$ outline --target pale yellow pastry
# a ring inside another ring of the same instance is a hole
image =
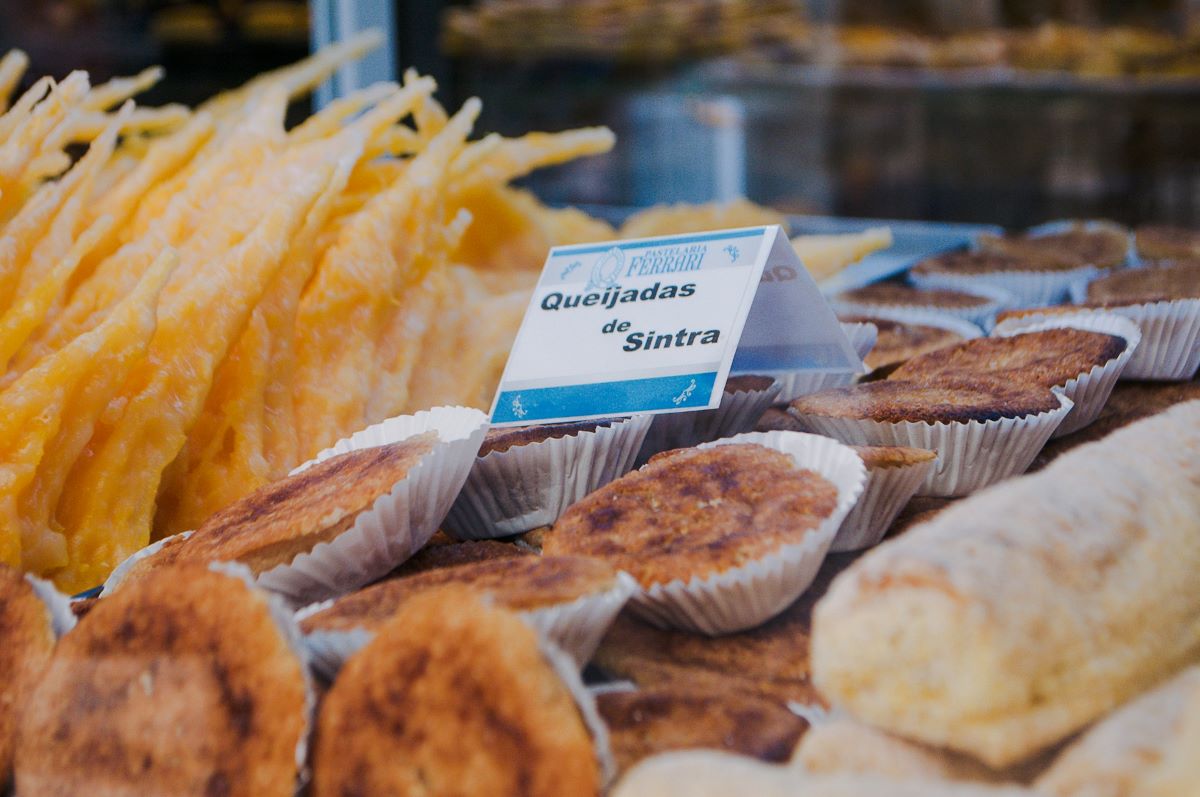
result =
[[[898,539],[867,554],[837,580],[815,611],[812,656],[815,681],[824,695],[864,721],[897,734],[968,753],[997,768],[1027,759],[1080,729],[1200,656],[1200,498],[1200,402],[1185,403],[1068,453],[1037,474],[1007,481],[955,504]]]

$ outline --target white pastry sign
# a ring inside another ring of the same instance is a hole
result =
[[[524,424],[628,414],[676,412],[716,407],[729,373],[770,373],[806,370],[861,372],[862,365],[825,300],[800,262],[781,227],[773,226],[555,248],[550,252],[508,360],[492,409],[492,424]]]

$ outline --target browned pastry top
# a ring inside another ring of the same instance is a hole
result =
[[[839,294],[834,298],[853,303],[904,306],[927,306],[958,309],[981,307],[988,304],[991,300],[985,297],[974,294],[946,289],[924,289],[893,282],[879,282]]]
[[[867,470],[882,470],[909,467],[934,460],[937,455],[935,451],[925,449],[901,446],[851,446],[862,459]]]
[[[1128,240],[1126,233],[1107,229],[1086,230],[1079,226],[1065,231],[1046,235],[1014,234],[1003,236],[980,236],[980,248],[987,250],[1007,254],[1020,259],[1043,262],[1054,268],[1075,268],[1089,265],[1101,268],[1111,268],[1121,265],[1127,256]]]
[[[1167,266],[1157,266],[1122,270],[1097,279],[1088,285],[1087,298],[1089,303],[1110,306],[1125,304],[1137,304],[1191,298],[1200,298],[1200,262],[1190,262]]]
[[[432,541],[390,573],[389,577],[409,576],[426,571],[484,561],[506,559],[533,555],[532,552],[510,543],[495,540],[453,541],[436,544]]]
[[[0,565],[0,783],[7,782],[11,771],[16,734],[21,713],[30,693],[41,677],[56,643],[49,610],[20,571]]]
[[[194,564],[158,569],[99,602],[58,645],[43,680],[28,705],[17,757],[18,789],[28,794],[219,794],[234,797],[288,796],[293,793],[297,775],[296,750],[305,728],[306,689],[302,663],[273,619],[265,596],[237,579]]]
[[[619,771],[624,772],[641,760],[659,753],[689,749],[715,749],[777,763],[788,762],[797,743],[808,727],[808,723],[779,703],[741,691],[729,690],[716,693],[695,686],[675,685],[642,690],[604,693],[597,697],[597,707],[608,728],[611,746]]]
[[[1058,399],[1049,389],[1027,384],[1006,385],[990,379],[946,378],[934,384],[889,379],[845,388],[833,389],[798,398],[790,404],[789,411],[802,420],[808,416],[871,420],[890,423],[907,422],[945,423],[995,420],[1018,417],[1050,411],[1060,407]]]
[[[955,274],[974,275],[1001,272],[1024,271],[1067,270],[1081,267],[1084,263],[1077,257],[1019,256],[1001,251],[981,250],[947,252],[928,258],[917,263],[912,270],[915,274]]]
[[[813,584],[787,609],[761,626],[736,633],[714,638],[678,630],[660,629],[624,613],[619,616],[602,641],[593,661],[601,670],[619,678],[630,679],[643,688],[684,685],[699,687],[717,695],[736,688],[782,704],[791,701],[806,704],[821,704],[822,700],[810,681],[809,648],[812,609],[834,578],[860,555],[855,554],[831,554],[823,563]]]
[[[878,333],[875,345],[864,359],[864,363],[872,370],[887,368],[903,362],[911,358],[963,340],[962,336],[950,330],[933,326],[898,322],[893,320],[863,316],[841,316],[841,321],[853,323],[872,323],[877,327]]]
[[[1118,336],[1072,328],[1054,328],[1004,337],[978,338],[938,350],[910,360],[890,375],[887,379],[926,382],[946,376],[986,376],[1006,382],[1016,382],[1049,388],[1063,385],[1082,374],[1119,356],[1127,346],[1125,339]]]
[[[417,594],[448,584],[460,584],[490,595],[502,606],[519,611],[566,603],[587,595],[602,592],[613,587],[617,572],[604,561],[582,557],[527,556],[514,559],[495,559],[433,570],[402,578],[388,579],[338,599],[328,608],[305,619],[302,623],[303,632],[348,630],[355,628],[374,630],[396,613],[403,604]]]
[[[1200,258],[1200,230],[1166,225],[1145,225],[1137,228],[1135,232],[1135,242],[1137,250],[1143,258],[1172,260],[1183,258]]]
[[[461,587],[444,587],[413,597],[379,632],[371,643],[349,659],[323,701],[319,712],[313,762],[313,797],[348,797],[352,795],[495,795],[499,797],[558,797],[599,794],[600,776],[593,743],[574,700],[541,651],[536,633],[511,611],[486,604],[479,595]]]
[[[594,420],[489,429],[477,455],[481,457],[494,452],[502,452],[514,448],[551,439],[575,436],[584,432],[592,432],[599,428],[611,426],[614,421],[610,419],[598,419]]]
[[[738,375],[729,377],[725,384],[723,392],[728,393],[762,391],[769,389],[774,382],[774,378],[760,375]]]
[[[733,444],[704,449],[684,449],[658,459],[604,487],[568,508],[556,524],[543,549],[548,554],[573,554],[599,557],[632,574],[645,586],[721,572],[764,557],[783,546],[799,542],[833,512],[837,503],[837,488],[818,473],[797,467],[793,459],[784,453],[753,444]]]
[[[397,443],[352,451],[330,458],[299,473],[266,485],[213,515],[186,540],[170,544],[135,568],[140,571],[176,562],[240,561],[257,574],[290,561],[298,554],[309,551],[319,543],[332,540],[350,528],[360,514],[371,509],[377,499],[389,493],[436,445],[439,437],[432,431]]]

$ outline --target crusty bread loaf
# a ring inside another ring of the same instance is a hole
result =
[[[794,764],[810,774],[871,774],[892,778],[960,781],[993,784],[1027,784],[1046,767],[1046,760],[1039,758],[1030,764],[1002,770],[994,770],[966,755],[904,739],[877,729],[846,716],[840,716],[826,722],[814,725],[802,740],[793,759]]]
[[[815,611],[812,657],[816,683],[826,697],[872,725],[934,745],[965,751],[993,767],[1004,767],[1030,757],[1200,658],[1200,594],[1195,585],[1200,567],[1200,402],[1192,401],[1128,427],[1103,440],[1076,449],[1037,474],[1002,483],[954,505],[899,538],[867,554],[837,580]]]
[[[820,797],[1034,797],[1034,793],[1024,788],[916,779],[892,779],[869,775],[808,775],[795,768],[761,763],[753,759],[714,751],[687,751],[661,754],[646,760],[632,769],[613,790],[612,797]]]
[[[1192,667],[1162,686],[1139,697],[1097,724],[1063,752],[1036,784],[1037,789],[1055,797],[1140,797],[1151,794],[1161,797],[1186,797],[1200,787],[1200,739],[1188,742],[1186,731],[1200,726],[1200,667]],[[1186,791],[1174,786],[1155,792],[1150,787],[1166,787],[1168,781],[1186,786]],[[1182,770],[1171,772],[1174,766],[1188,767],[1188,781],[1181,778]]]

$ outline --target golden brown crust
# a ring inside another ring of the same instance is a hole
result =
[[[785,545],[798,543],[834,511],[837,501],[837,488],[817,473],[797,467],[789,455],[754,444],[735,444],[703,449],[683,449],[656,460],[598,490],[570,507],[559,519],[543,550],[548,554],[574,554],[602,558],[637,578],[645,586],[721,572],[767,556]]]
[[[1024,258],[998,251],[985,250],[946,252],[918,262],[911,271],[918,275],[941,274],[953,274],[974,275],[1004,272],[1038,271],[1049,270],[1068,270],[1081,267],[1083,263],[1077,258],[1056,259],[1036,258]]]
[[[322,542],[328,542],[352,527],[359,514],[367,511],[433,449],[438,441],[436,433],[428,432],[393,444],[353,451],[330,458],[303,471],[263,487],[212,516],[187,539],[163,548],[131,571],[130,576],[177,562],[237,561],[247,565],[256,574],[288,562]]]
[[[305,619],[300,626],[305,633],[317,631],[341,631],[359,628],[374,631],[417,594],[449,584],[460,584],[490,595],[499,605],[515,611],[526,611],[569,602],[585,596],[604,592],[614,585],[617,573],[611,566],[600,560],[581,557],[527,557],[483,561],[433,570],[403,578],[389,579],[338,599],[327,609]]]
[[[117,794],[228,795],[232,797],[291,797],[297,776],[296,749],[304,731],[306,693],[303,666],[272,618],[265,597],[239,580],[196,564],[160,569],[99,602],[71,633],[62,638],[22,722],[16,769],[19,792],[46,795]]]
[[[1128,238],[1126,232],[1109,229],[1088,230],[1077,226],[1065,231],[1046,235],[1014,234],[1002,236],[980,235],[979,245],[982,250],[1004,254],[1032,263],[1045,264],[1047,270],[1055,270],[1094,266],[1100,268],[1114,268],[1124,263],[1128,253]]]
[[[1200,258],[1200,230],[1164,225],[1142,225],[1135,230],[1135,243],[1138,253],[1142,258],[1154,260],[1160,259],[1169,260],[1184,258]]]
[[[624,772],[643,759],[659,753],[689,749],[714,749],[754,757],[764,761],[780,763],[788,761],[798,742],[808,728],[808,723],[777,702],[734,690],[717,693],[691,686],[675,685],[634,691],[604,693],[597,697],[597,707],[608,728],[611,746],[619,771]]]
[[[902,306],[925,306],[958,309],[976,308],[989,304],[992,300],[979,295],[946,289],[924,289],[893,282],[880,282],[839,294],[834,298],[847,302],[863,304]]]
[[[1192,298],[1200,298],[1200,263],[1182,263],[1177,265],[1148,267],[1123,270],[1100,278],[1088,284],[1087,299],[1089,303],[1104,306],[1119,306],[1123,304],[1136,304]]]
[[[641,687],[676,686],[697,687],[717,694],[736,689],[782,704],[792,701],[807,705],[824,704],[810,681],[809,648],[812,609],[835,577],[857,558],[859,554],[831,554],[823,563],[815,581],[793,605],[758,628],[714,638],[682,631],[660,629],[622,613],[605,636],[593,659],[593,664],[614,677],[632,680]]]
[[[18,723],[27,703],[29,695],[44,672],[56,642],[49,610],[19,571],[0,564],[0,790],[8,783],[12,770],[14,748]]]
[[[868,471],[902,468],[913,466],[936,459],[937,453],[931,450],[900,446],[852,446],[853,450],[858,453]]]
[[[478,541],[453,542],[438,544],[428,544],[390,573],[388,578],[409,576],[431,570],[493,560],[501,560],[533,555],[530,551],[524,550],[510,543],[493,540],[480,540]]]
[[[584,432],[592,432],[599,428],[611,426],[614,421],[610,419],[594,420],[491,429],[486,434],[478,454],[481,457],[493,452],[503,452],[515,447],[523,446],[551,439],[574,436]]]
[[[891,374],[887,379],[928,382],[947,377],[985,376],[1002,381],[1050,388],[1063,385],[1096,367],[1105,364],[1120,355],[1128,345],[1124,338],[1103,333],[1071,328],[1054,328],[1004,337],[977,338],[911,359]]]
[[[743,392],[766,391],[775,381],[773,377],[760,375],[738,375],[728,377],[722,392],[728,394]]]
[[[511,611],[487,605],[465,588],[447,587],[414,597],[380,631],[373,641],[348,661],[320,707],[315,745],[312,794],[316,797],[347,797],[351,795],[489,795],[493,797],[553,797],[596,794],[601,784],[592,742],[571,695],[541,654],[535,633]]]
[[[852,323],[872,323],[878,328],[877,340],[871,351],[864,358],[864,363],[872,370],[886,369],[921,355],[964,340],[962,336],[950,330],[934,326],[902,323],[888,319],[853,315],[855,316],[839,316],[842,321]]]
[[[756,424],[754,430],[759,432],[782,431],[805,431],[801,424],[789,415],[784,407],[772,407],[767,409]]]
[[[1006,385],[987,378],[957,378],[945,377],[937,385],[891,379],[824,391],[795,399],[789,406],[789,411],[803,423],[806,415],[891,422],[960,423],[1022,417],[1058,409],[1059,401],[1049,389],[1027,384]]]

